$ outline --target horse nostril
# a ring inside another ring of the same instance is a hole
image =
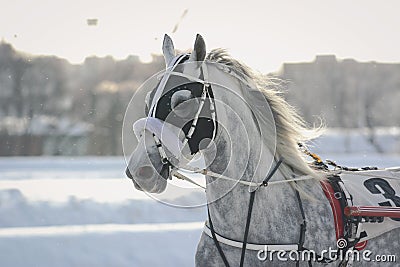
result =
[[[150,178],[152,177],[154,172],[152,167],[150,166],[146,166],[138,168],[137,172],[136,170],[136,175],[137,177]]]

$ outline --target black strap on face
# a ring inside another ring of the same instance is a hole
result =
[[[179,91],[186,90],[190,91],[193,99],[200,99],[204,90],[204,84],[200,82],[193,82],[187,78],[177,75],[171,74],[166,82],[161,96],[150,112],[154,117],[167,122],[177,127],[182,129],[186,136],[187,136],[193,122],[193,118],[181,118],[176,114],[175,114],[171,105],[172,96]],[[197,153],[200,149],[199,145],[202,140],[209,140],[208,143],[204,143],[204,146],[208,146],[210,141],[214,139],[218,124],[215,112],[215,103],[213,91],[211,86],[208,86],[207,91],[207,96],[198,118],[195,130],[188,140],[188,144],[192,155],[193,154]],[[178,62],[174,68],[178,71],[181,69],[180,64],[183,63],[189,59],[189,55],[185,55],[176,61]],[[149,103],[152,103],[161,81],[157,85],[156,90],[153,90],[150,94]],[[199,78],[204,80],[204,73],[202,72]],[[149,115],[149,110],[148,109],[144,111]]]
[[[173,88],[164,93],[160,99],[159,99],[155,113],[155,117],[159,119],[167,122],[183,130],[184,134],[187,136],[192,125],[194,118],[181,118],[175,113],[171,104],[172,95],[180,91],[186,90],[190,91],[193,99],[200,99],[203,93],[204,85],[198,82],[186,82]],[[204,105],[200,113],[195,130],[188,142],[191,154],[194,154],[198,152],[200,148],[199,146],[201,141],[206,139],[211,140],[213,139],[214,127],[216,127],[217,122],[213,122],[211,107],[214,96],[211,87],[207,89],[210,96],[206,98]],[[190,99],[186,100],[190,102]],[[196,114],[190,114],[194,116]]]

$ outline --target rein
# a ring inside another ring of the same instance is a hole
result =
[[[189,172],[196,174],[201,174],[218,179],[224,179],[222,180],[232,181],[244,185],[252,187],[256,187],[256,191],[260,187],[264,186],[265,187],[272,185],[287,183],[314,179],[313,177],[307,176],[302,177],[283,180],[268,182],[262,181],[264,182],[254,182],[239,180],[220,174],[211,171],[206,169],[193,168],[190,170],[179,168],[175,168],[171,170],[171,175],[181,180],[185,180],[202,188],[207,189],[194,181],[178,171]],[[189,166],[185,166],[185,168],[192,168]]]

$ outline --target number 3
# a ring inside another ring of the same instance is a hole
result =
[[[392,187],[386,180],[379,178],[373,178],[369,179],[364,182],[364,186],[373,194],[381,194],[387,199],[392,201],[396,205],[394,206],[400,207],[400,197],[396,196],[396,192],[395,191]],[[392,206],[390,202],[386,201],[384,202],[377,203],[381,206]],[[391,218],[391,219],[396,221],[400,221],[400,218]],[[384,193],[381,192],[382,189]],[[380,188],[381,190],[378,189]]]

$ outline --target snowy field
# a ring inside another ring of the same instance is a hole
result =
[[[132,183],[124,175],[125,164],[123,158],[99,158],[87,157],[79,158],[40,157],[36,158],[0,158],[0,266],[154,266],[192,266],[194,262],[194,255],[201,232],[205,215],[203,208],[191,209],[174,208],[153,200],[143,193],[134,189]]]
[[[160,266],[193,266],[196,247],[206,215],[204,207],[187,209],[171,207],[153,200],[143,193],[133,189],[132,183],[124,175],[125,164],[123,157],[107,158],[84,157],[78,158],[56,157],[40,157],[36,158],[0,158],[0,266],[42,266]],[[371,154],[355,153],[346,155],[337,153],[331,154],[322,153],[323,158],[333,159],[344,165],[355,166],[376,165],[380,167],[400,166],[400,156],[395,154]]]

